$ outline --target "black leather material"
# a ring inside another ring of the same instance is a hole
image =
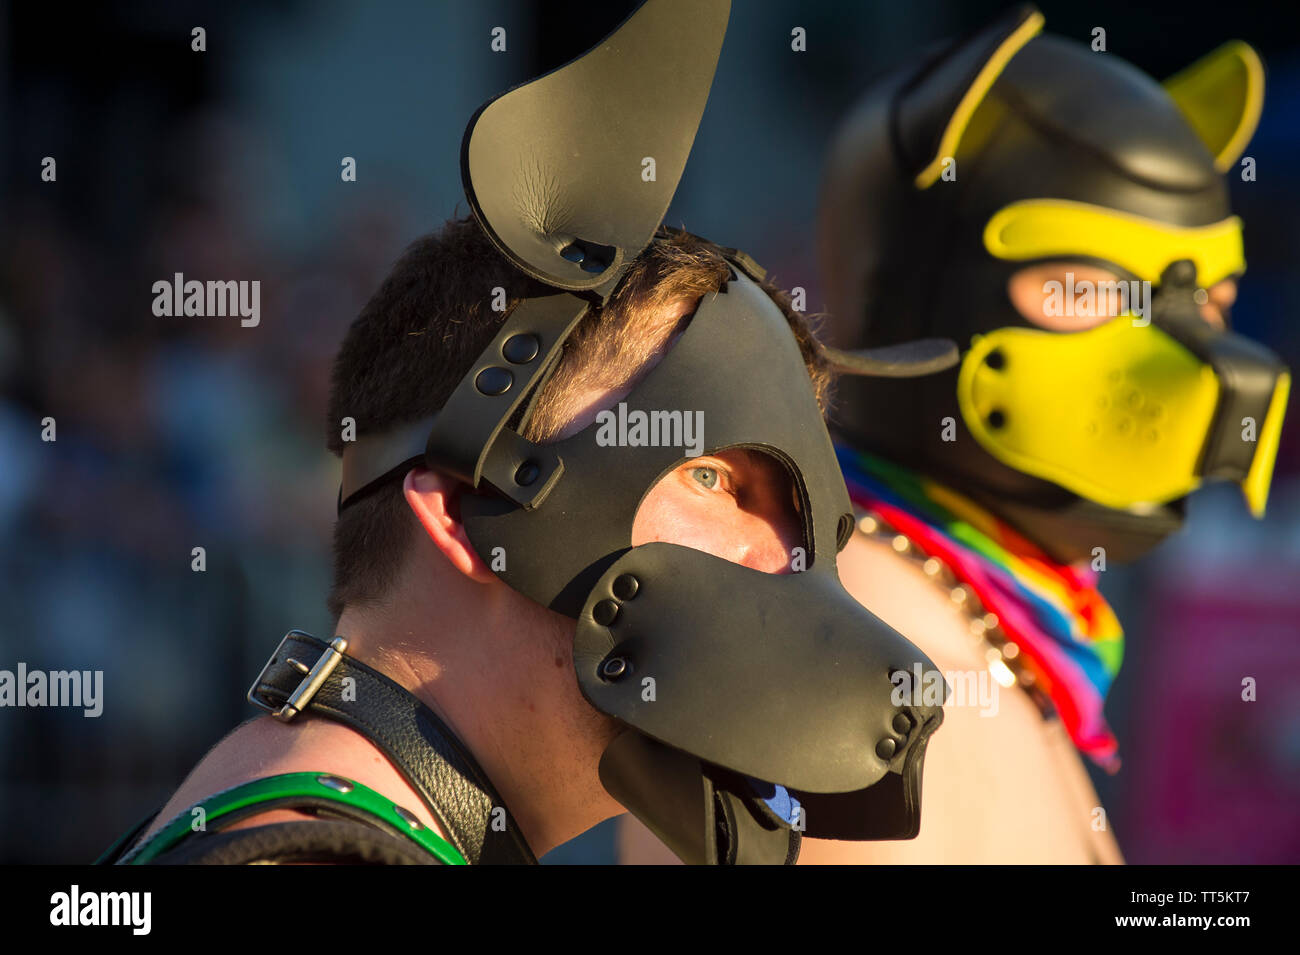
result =
[[[537,860],[505,803],[475,759],[436,714],[408,691],[378,671],[344,655],[304,710],[345,723],[375,743],[413,786],[443,828],[451,842],[471,864],[536,864]],[[288,633],[249,693],[265,704],[279,708],[303,681],[303,674],[286,661],[291,657],[311,668],[329,645],[302,631]],[[353,678],[355,693],[344,681]],[[346,686],[349,699],[343,699]]]
[[[413,424],[374,434],[361,435],[345,450],[339,500],[339,510],[374,486],[420,464],[436,468],[475,488],[482,478],[517,505],[531,509],[539,505],[563,469],[555,451],[534,445],[506,425],[538,384],[543,381],[558,361],[563,344],[587,310],[587,301],[570,294],[526,298],[513,312],[438,413]],[[507,341],[526,335],[537,342],[537,352],[527,361],[512,362],[503,354]],[[509,374],[509,387],[495,395],[479,388],[480,375],[490,372]],[[538,466],[537,478],[524,487],[514,480],[518,467],[527,460]]]
[[[598,766],[602,785],[687,865],[796,864],[802,836],[763,805],[741,778],[718,767],[706,765],[689,754],[668,746],[630,729],[617,736],[606,749]]]
[[[403,837],[389,834],[365,824],[349,821],[324,820],[282,823],[225,833],[198,833],[151,861],[153,865],[337,864],[366,865],[440,865],[442,861]]]
[[[912,708],[910,715],[921,718],[921,722],[915,722],[907,734],[910,744],[900,764],[897,758],[891,763],[891,771],[863,794],[863,798],[853,798],[855,794],[826,794],[791,791],[805,809],[808,822],[804,833],[810,838],[818,838],[831,833],[835,838],[859,840],[903,840],[915,838],[920,832],[922,783],[925,752],[930,738],[942,723],[943,711],[940,707],[926,716],[917,708]]]
[[[299,794],[292,794],[274,798],[260,800],[225,814],[211,823],[206,830],[186,834],[182,842],[187,843],[199,837],[208,837],[226,830],[244,820],[272,811],[281,809],[298,811],[324,819],[344,820],[360,824],[400,839],[407,840],[396,824],[379,820],[371,812],[330,799]],[[129,850],[119,854],[120,864],[131,864],[145,847],[160,835],[161,830],[149,839],[132,845]],[[161,855],[169,856],[179,848],[179,844]]]
[[[635,257],[647,245],[666,212],[686,164],[713,79],[729,15],[730,0],[657,0],[641,5],[597,46],[564,66],[498,96],[479,109],[468,126],[462,148],[462,179],[473,212],[502,253],[524,272],[553,287],[571,290],[597,289],[606,297]],[[645,158],[654,159],[654,177],[643,176]]]
[[[757,797],[740,795],[744,788],[737,779],[728,789],[715,781],[713,788],[714,812],[716,832],[715,838],[721,865],[796,865],[803,836],[781,820]]]
[[[603,306],[655,234],[685,164],[708,94],[729,11],[728,0],[648,0],[599,45],[571,63],[492,100],[471,121],[462,147],[462,177],[473,214],[502,254],[521,271],[553,289],[576,293],[558,298],[554,339],[535,333],[543,349],[506,352],[505,343],[528,330],[513,316],[467,373],[434,424],[423,451],[426,465],[487,492],[460,496],[461,520],[470,543],[508,587],[579,623],[581,651],[615,641],[590,604],[606,570],[617,561],[645,570],[645,599],[625,615],[662,672],[673,701],[646,708],[624,691],[605,693],[589,654],[578,674],[583,693],[597,708],[701,761],[716,754],[768,783],[860,792],[889,771],[872,753],[891,716],[889,666],[934,668],[931,661],[842,591],[834,559],[852,531],[852,510],[800,346],[783,311],[754,278],[763,271],[748,257],[736,256],[736,271],[716,294],[706,295],[667,352],[618,403],[655,427],[655,435],[605,435],[606,421],[539,448],[520,439],[514,419],[527,420],[548,368],[579,312],[577,294]],[[787,470],[803,525],[804,570],[786,575],[751,572],[703,552],[667,545],[632,546],[632,528],[640,503],[659,479],[693,454],[689,421],[705,454],[739,447],[769,454]],[[419,448],[418,429],[404,428],[399,438],[350,443],[344,453],[349,484],[339,498],[346,507],[352,480],[397,474]],[[955,359],[955,346],[933,344],[840,356],[840,360],[892,376],[931,372]],[[694,849],[701,778],[683,783],[687,816],[658,823]],[[781,661],[799,669],[808,697],[795,697],[787,669],[758,669],[750,658]],[[635,799],[643,812],[663,815],[678,805]],[[728,662],[735,652],[750,682],[739,684]],[[780,733],[779,714],[789,711],[798,732]],[[623,772],[626,779],[653,775],[649,764]],[[657,175],[642,178],[646,158],[653,158]],[[820,704],[839,719],[815,718]],[[803,649],[779,655],[771,645]],[[761,614],[733,610],[761,604]]]
[[[1242,421],[1248,417],[1261,424],[1265,421],[1281,374],[1286,373],[1286,367],[1275,353],[1250,339],[1218,329],[1200,319],[1198,307],[1193,296],[1198,285],[1195,264],[1187,259],[1170,264],[1161,278],[1160,290],[1153,300],[1153,324],[1179,342],[1203,362],[1211,366],[1220,383],[1219,401],[1197,470],[1203,477],[1239,481],[1247,477],[1258,447],[1253,440],[1244,440],[1241,433]]]
[[[133,851],[138,839],[152,824],[164,807],[160,806],[128,831],[124,833],[99,857],[95,860],[94,865],[116,865],[128,851]]]
[[[892,673],[921,671],[939,677],[946,698],[948,687],[933,663],[912,644],[854,601],[833,572],[819,573],[815,565],[799,573],[772,575],[675,544],[654,541],[628,550],[595,585],[577,626],[573,658],[583,696],[596,708],[645,735],[723,769],[801,791],[869,800],[872,786],[902,766],[909,750],[923,739],[912,732],[901,738],[892,725],[904,714],[911,725],[939,725],[942,705],[897,704]],[[640,583],[633,595],[620,600],[615,582],[629,577]],[[595,616],[600,606],[618,608],[613,620],[602,624]],[[878,745],[888,739],[898,748],[886,759],[877,754]],[[620,661],[617,676],[605,670],[610,660]],[[656,694],[647,700],[647,680],[651,680]],[[746,595],[727,605],[728,594]],[[851,838],[831,831],[830,838]]]
[[[1005,10],[988,26],[885,75],[867,90],[835,136],[822,186],[818,253],[826,285],[833,343],[843,349],[876,348],[925,336],[952,336],[965,351],[973,336],[995,329],[1033,327],[1008,298],[1008,281],[1029,262],[997,259],[986,248],[983,233],[996,212],[1016,202],[1038,199],[1080,202],[1187,228],[1220,222],[1231,214],[1226,183],[1194,128],[1162,85],[1111,53],[1094,52],[1087,43],[1043,34],[1030,39],[1003,67],[952,150],[954,177],[919,189],[914,178],[935,157],[944,132],[989,56],[1035,14],[1032,6]],[[1132,560],[1147,552],[1181,525],[1183,507],[1176,500],[1138,512],[1107,507],[994,459],[971,434],[957,405],[957,369],[912,380],[848,377],[837,383],[836,430],[851,446],[908,466],[969,496],[1009,523],[1060,563],[1089,559],[1099,545],[1114,562]],[[1258,416],[1277,356],[1243,346],[1239,337],[1216,333],[1235,388],[1249,392],[1244,402],[1229,391],[1222,419]],[[1202,469],[1205,476],[1237,479],[1256,445],[1231,438],[1240,428],[1210,442]],[[1090,262],[1133,280],[1118,264],[1080,253],[1047,258]],[[951,417],[955,436],[942,426]]]

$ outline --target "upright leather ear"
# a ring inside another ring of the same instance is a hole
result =
[[[936,57],[901,92],[894,106],[894,125],[903,163],[918,189],[926,189],[940,178],[945,159],[953,156],[973,114],[1012,57],[1043,28],[1044,17],[1033,5],[1025,4],[1015,8],[983,28],[958,41]]]
[[[729,15],[730,0],[647,0],[601,43],[572,62],[490,100],[471,120],[462,145],[462,178],[472,210],[489,237],[516,266],[538,280],[563,290],[594,290],[607,297],[630,262],[648,245],[670,202],[683,172],[710,90]]]
[[[1214,158],[1216,169],[1222,173],[1232,167],[1243,153],[1259,122],[1264,92],[1264,70],[1258,54],[1245,42],[1237,40],[1228,42],[1165,81],[1163,85],[1198,136]]]

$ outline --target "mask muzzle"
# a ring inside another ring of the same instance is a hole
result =
[[[1007,327],[976,337],[958,375],[958,402],[966,424],[983,448],[1006,465],[1052,482],[1107,507],[1127,510],[1165,503],[1190,493],[1208,479],[1238,481],[1253,515],[1263,516],[1278,446],[1290,383],[1288,371],[1273,352],[1239,335],[1216,329],[1201,319],[1193,297],[1196,270],[1189,260],[1166,269],[1148,321],[1126,313],[1084,332],[1062,333]]]

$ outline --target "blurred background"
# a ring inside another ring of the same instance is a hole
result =
[[[466,120],[490,96],[560,64],[598,41],[636,5],[632,2],[262,2],[251,4],[146,0],[67,11],[61,5],[0,3],[0,668],[104,670],[104,714],[89,720],[77,709],[0,709],[0,862],[87,862],[164,801],[207,748],[254,711],[243,694],[287,629],[331,636],[325,601],[339,464],[324,448],[329,362],[345,330],[405,245],[466,208],[457,157]],[[1267,520],[1250,523],[1236,491],[1211,489],[1193,498],[1188,529],[1135,567],[1108,569],[1102,584],[1127,627],[1127,657],[1108,706],[1125,764],[1118,775],[1094,779],[1129,862],[1300,862],[1300,416],[1293,396]],[[995,2],[842,3],[736,0],[713,92],[669,222],[749,252],[785,285],[807,288],[809,309],[821,309],[813,228],[820,163],[835,125],[870,79],[934,40],[976,27],[1006,6]],[[1248,153],[1258,160],[1257,182],[1232,182],[1236,210],[1245,220],[1248,264],[1233,322],[1300,369],[1300,29],[1274,4],[1181,1],[1136,11],[1129,3],[1041,3],[1049,31],[1087,41],[1094,26],[1106,27],[1109,51],[1162,79],[1231,37],[1246,39],[1263,55],[1269,75],[1262,122]],[[197,279],[261,280],[261,324],[245,329],[237,318],[155,318],[151,285],[178,272]],[[546,862],[613,861],[612,821],[548,855]],[[1258,703],[1240,705],[1241,676],[1258,678]],[[794,26],[807,29],[807,53],[790,52]],[[41,420],[56,418],[57,442],[41,442]],[[40,180],[44,156],[57,158],[57,181]],[[191,572],[193,547],[206,548],[207,572]],[[340,181],[344,156],[356,158],[357,181]],[[491,52],[491,30],[505,27],[507,51]],[[192,28],[206,29],[206,52],[191,51]]]

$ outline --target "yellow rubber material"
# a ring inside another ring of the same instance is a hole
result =
[[[1135,327],[1130,316],[1121,316],[1085,332],[1065,333],[1006,327],[976,338],[958,373],[958,403],[970,432],[991,455],[1011,467],[1055,483],[1104,506],[1121,509],[1164,503],[1199,487],[1198,462],[1211,427],[1220,389],[1216,374],[1179,343],[1153,326]]]
[[[974,113],[1013,56],[1042,29],[1046,19],[1036,10],[1001,44],[985,63],[963,96],[941,135],[939,147],[929,163],[915,178],[914,183],[918,189],[926,189],[940,178],[945,158],[954,156],[958,145]]]
[[[1215,168],[1224,173],[1237,162],[1255,132],[1261,114],[1264,91],[1264,70],[1258,54],[1246,42],[1235,40],[1226,43],[1165,81],[1163,85],[1189,123],[1215,159]]]
[[[1285,415],[1290,385],[1290,374],[1285,372],[1280,375],[1265,418],[1258,435],[1258,447],[1252,461],[1246,477],[1242,482],[1243,493],[1252,515],[1259,519],[1264,516],[1280,439],[1283,419]]]
[[[1034,199],[1016,202],[996,212],[983,231],[985,247],[996,258],[1015,261],[1053,257],[1087,256],[1114,264],[1145,281],[1157,283],[1166,266],[1181,259],[1191,259],[1196,265],[1198,284],[1207,288],[1226,278],[1245,272],[1241,219],[1235,216],[1204,227],[1181,227],[1095,205],[1059,199]]]

